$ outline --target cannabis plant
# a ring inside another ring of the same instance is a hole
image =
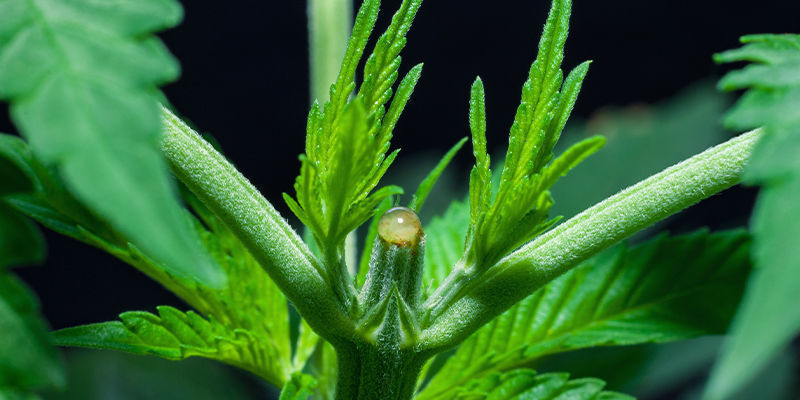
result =
[[[365,58],[381,1],[365,0],[356,13],[350,33],[348,6],[338,0],[309,1],[313,102],[308,115],[305,147],[294,187],[283,199],[304,228],[299,234],[211,142],[199,134],[170,107],[157,87],[178,77],[177,63],[153,33],[179,23],[183,9],[173,0],[0,0],[0,93],[21,136],[0,134],[0,303],[0,398],[35,398],[38,391],[65,386],[64,372],[53,345],[108,349],[175,360],[202,356],[244,369],[280,389],[282,399],[629,399],[629,395],[606,390],[603,380],[531,369],[545,356],[586,348],[669,342],[727,331],[732,320],[731,334],[704,395],[720,400],[739,390],[800,328],[800,310],[792,306],[800,283],[800,222],[800,113],[800,35],[747,35],[742,48],[716,55],[717,62],[752,62],[721,80],[723,90],[749,90],[727,116],[727,125],[746,132],[631,186],[566,221],[551,215],[553,186],[565,174],[603,147],[606,139],[595,135],[555,152],[589,69],[590,61],[562,71],[572,1],[553,0],[511,127],[506,155],[490,159],[487,142],[502,136],[487,130],[484,83],[476,78],[468,98],[470,138],[460,139],[416,188],[409,203],[400,203],[404,188],[380,184],[399,153],[391,145],[392,134],[422,74],[422,65],[406,68],[399,57],[422,0],[404,0]],[[156,312],[122,312],[119,319],[48,332],[33,295],[8,268],[42,260],[42,239],[34,223],[106,251],[155,280],[188,304],[188,311],[162,305]],[[762,187],[751,230],[704,231],[675,236],[664,234],[628,246],[620,240],[742,181]],[[417,216],[438,178],[468,140],[474,156],[466,199],[456,193],[444,214],[424,224]]]

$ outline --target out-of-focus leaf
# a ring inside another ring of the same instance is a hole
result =
[[[279,400],[306,400],[313,394],[318,382],[311,376],[298,372],[292,374],[290,379],[283,388],[280,395]]]
[[[315,399],[326,400],[334,400],[335,394],[336,379],[338,370],[335,350],[331,344],[326,341],[320,339],[316,350],[309,361],[309,373],[319,382],[315,394]]]
[[[190,227],[185,223],[168,170],[159,150],[158,142],[162,129],[158,102],[152,94],[159,85],[176,78],[179,73],[179,66],[160,41],[152,35],[154,31],[173,26],[181,20],[182,8],[174,0],[106,1],[77,0],[68,2],[48,0],[37,1],[5,0],[0,3],[0,89],[0,98],[8,100],[13,121],[39,158],[49,165],[55,165],[71,193],[175,274],[217,286],[222,285],[222,275],[214,263],[206,257]]]
[[[796,307],[798,289],[800,285],[800,248],[797,244],[800,228],[797,218],[800,213],[800,77],[800,35],[756,35],[742,37],[743,47],[716,55],[715,59],[720,62],[751,61],[750,65],[726,75],[719,84],[724,90],[749,89],[726,117],[726,123],[729,127],[742,130],[763,127],[763,135],[753,152],[744,175],[745,182],[762,185],[752,223],[754,238],[753,256],[756,268],[732,331],[710,381],[706,395],[710,399],[724,399],[735,393],[766,365],[773,356],[790,342],[800,330],[800,308]]]
[[[0,198],[0,268],[36,264],[41,263],[45,257],[45,244],[44,239],[36,226],[32,222],[4,204],[2,198]]]
[[[597,113],[586,122],[577,122],[569,124],[559,147],[564,151],[566,145],[595,134],[600,134],[607,138],[606,146],[558,181],[552,190],[555,203],[551,209],[553,214],[570,217],[625,188],[673,164],[720,142],[728,135],[718,123],[729,103],[726,96],[716,92],[711,84],[699,83],[664,102],[648,105],[634,105],[620,109],[612,108]]]
[[[7,273],[0,272],[0,394],[3,390],[18,391],[21,395],[30,391],[62,387],[66,381],[60,358],[52,346],[48,334],[48,328],[39,315],[39,306],[31,293],[18,279]]]
[[[65,390],[46,393],[46,399],[59,400],[146,400],[154,399],[185,400],[249,400],[255,398],[247,389],[247,381],[236,375],[227,367],[209,360],[191,359],[177,363],[149,357],[138,357],[116,352],[74,350],[66,352],[67,375],[69,384]]]
[[[43,261],[45,256],[45,244],[42,235],[34,224],[6,205],[3,199],[4,195],[23,192],[32,192],[34,188],[34,174],[29,167],[30,154],[24,142],[16,137],[0,133],[0,270],[4,267],[37,264]]]

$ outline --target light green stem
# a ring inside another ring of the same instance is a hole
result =
[[[312,101],[316,99],[322,104],[328,100],[330,84],[336,81],[346,49],[352,28],[353,0],[308,0],[308,21],[310,52],[310,91]]]
[[[576,216],[506,257],[488,271],[475,288],[446,307],[442,315],[423,331],[420,347],[435,351],[454,346],[462,341],[481,326],[533,292],[540,287],[595,254],[638,231],[739,182],[740,176],[754,145],[760,136],[760,132],[756,130],[741,135],[669,168],[611,197]]]
[[[314,330],[322,336],[333,342],[349,338],[353,330],[353,323],[341,307],[323,276],[323,271],[306,245],[273,207],[244,176],[208,143],[176,116],[164,108],[163,115],[166,129],[161,144],[162,151],[176,176],[211,210],[219,217],[246,246]]]

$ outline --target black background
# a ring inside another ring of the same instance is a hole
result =
[[[297,156],[302,150],[308,106],[308,65],[305,2],[300,0],[270,1],[186,1],[185,23],[161,36],[180,61],[184,70],[181,79],[163,89],[174,106],[200,129],[216,137],[225,153],[284,215],[290,215],[279,194],[289,192],[298,168]],[[564,66],[569,69],[586,59],[594,60],[575,112],[584,117],[603,106],[657,101],[700,79],[725,73],[711,61],[712,53],[737,46],[739,36],[750,33],[775,32],[800,32],[800,1],[761,0],[757,1],[704,0],[692,1],[575,0]],[[476,75],[481,75],[487,88],[490,150],[501,150],[519,99],[520,88],[535,52],[548,7],[547,1],[425,1],[413,28],[404,55],[403,73],[416,63],[426,62],[422,79],[395,132],[394,146],[403,148],[402,158],[430,150],[441,153],[467,133],[467,102],[469,87]],[[133,309],[152,310],[161,303],[183,306],[180,301],[133,269],[89,247],[48,233],[49,256],[46,265],[17,270],[39,294],[46,317],[54,328],[113,319],[119,312]],[[378,29],[383,29],[400,0],[384,0]],[[469,152],[462,152],[455,167],[465,172],[470,162]],[[745,213],[752,195],[733,196],[747,204],[730,206]],[[702,219],[706,212],[701,209],[692,214]],[[0,128],[14,132],[5,120]]]

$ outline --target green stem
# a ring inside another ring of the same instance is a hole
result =
[[[336,81],[346,49],[352,26],[353,10],[352,0],[308,0],[308,21],[310,52],[310,92],[312,100],[317,99],[322,104],[328,100],[330,84]]]
[[[166,128],[161,144],[162,151],[176,176],[211,210],[220,218],[245,245],[287,297],[318,334],[333,342],[352,336],[353,324],[331,290],[324,277],[322,269],[306,245],[275,209],[242,174],[208,143],[176,116],[164,108],[163,113]]]
[[[336,348],[337,355],[338,371],[336,390],[336,400],[407,400],[412,398],[415,391],[420,373],[427,358],[411,349],[399,349],[395,344],[385,343],[386,344],[362,342],[348,346]]]
[[[640,230],[684,209],[739,182],[740,175],[753,148],[761,133],[756,130],[741,135],[669,168],[605,200],[541,236],[505,258],[492,268],[471,291],[447,305],[441,315],[422,332],[420,348],[436,351],[457,345],[481,326],[542,286],[575,266],[582,261]]]

